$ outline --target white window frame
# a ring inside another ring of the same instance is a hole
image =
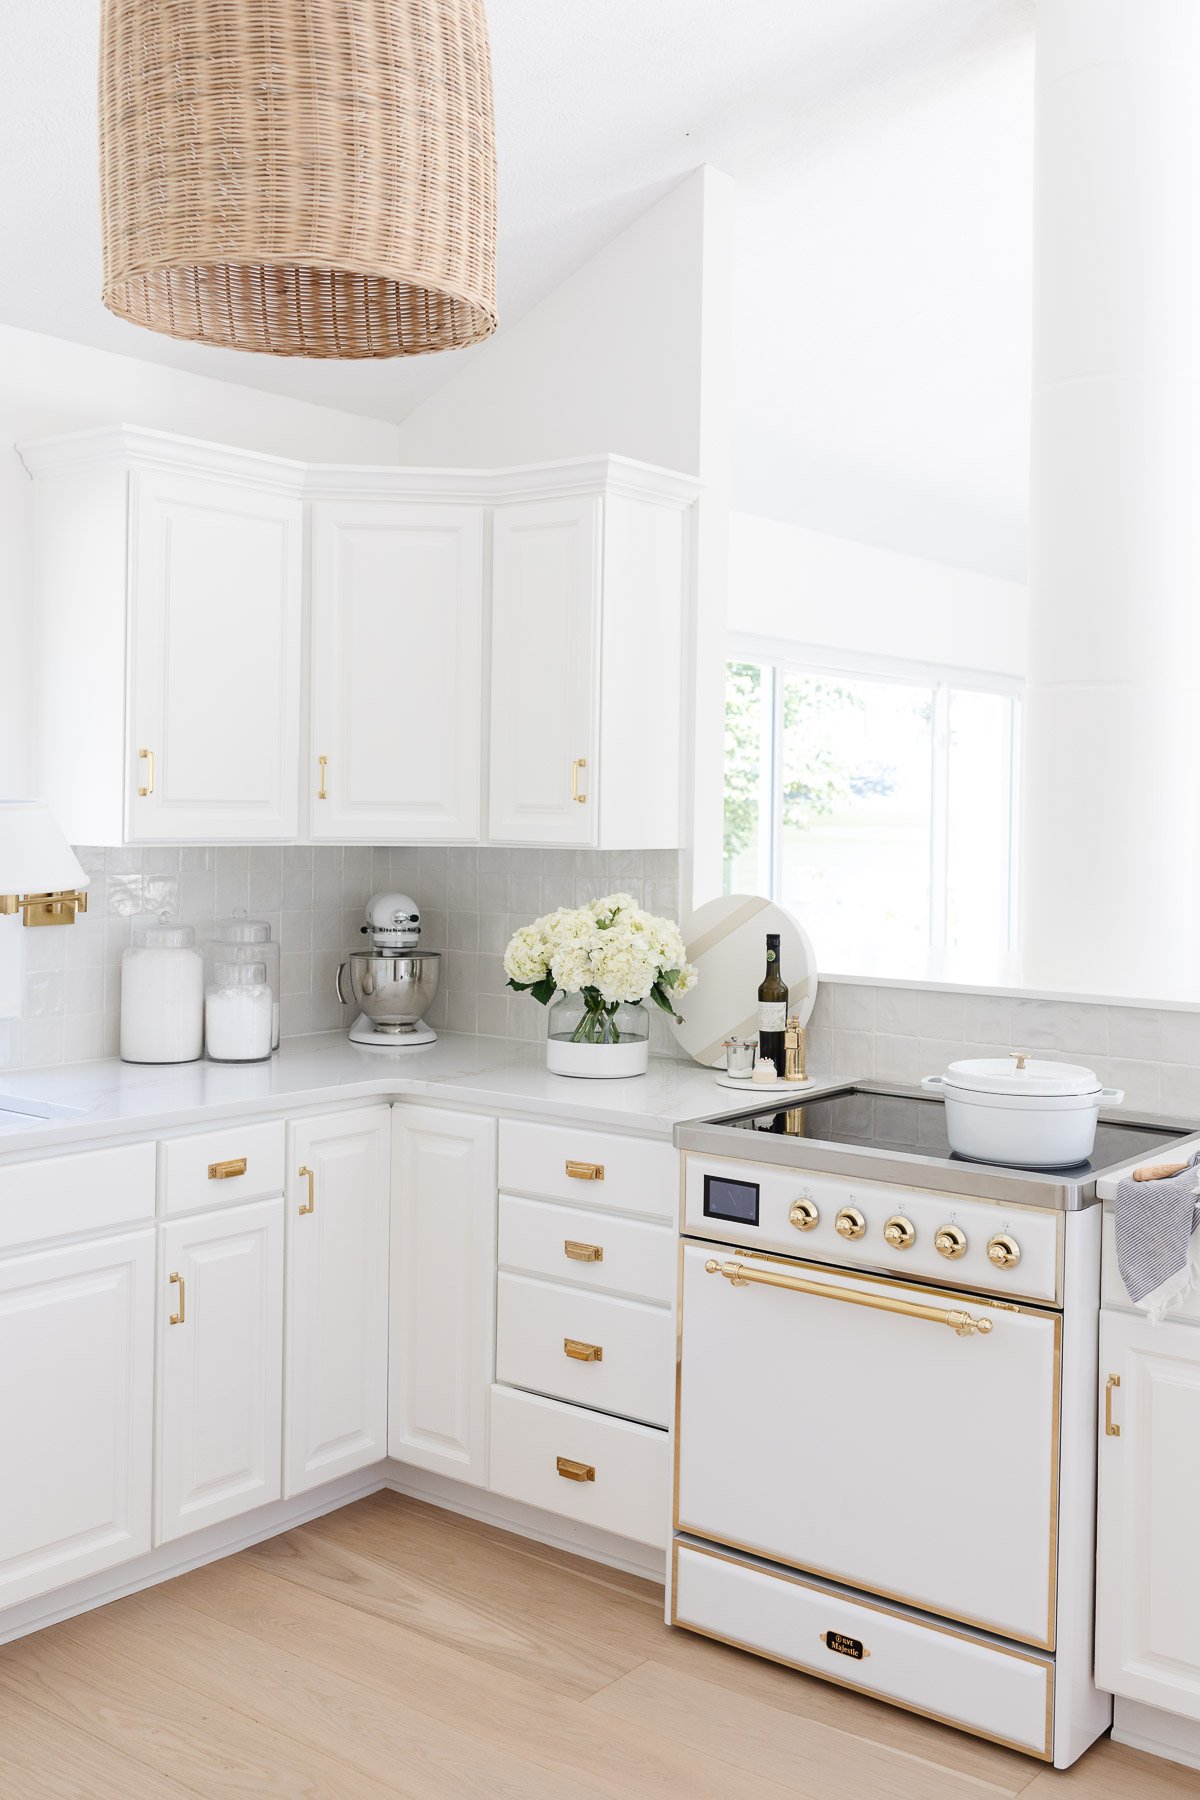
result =
[[[758,876],[761,891],[778,900],[782,887],[783,799],[783,735],[781,730],[783,682],[788,675],[815,674],[859,678],[933,690],[930,816],[930,950],[945,950],[949,823],[949,707],[951,690],[964,689],[999,695],[1012,702],[1009,750],[1009,884],[1005,952],[1018,949],[1019,811],[1019,766],[1024,682],[1018,677],[946,665],[829,648],[769,637],[733,634],[727,639],[726,662],[757,662],[770,671],[762,756],[763,779],[769,796],[766,833],[760,831]]]

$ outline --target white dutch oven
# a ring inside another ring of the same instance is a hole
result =
[[[945,1102],[947,1135],[952,1152],[976,1161],[1036,1168],[1066,1167],[1085,1161],[1092,1155],[1100,1107],[1121,1104],[1124,1091],[1104,1087],[1094,1072],[1082,1066],[1032,1058],[1020,1052],[1006,1058],[974,1059],[952,1062],[944,1075],[925,1077],[920,1086],[941,1093]]]

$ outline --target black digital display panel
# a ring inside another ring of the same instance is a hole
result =
[[[704,1215],[709,1218],[754,1226],[759,1224],[759,1184],[706,1174],[704,1178]]]

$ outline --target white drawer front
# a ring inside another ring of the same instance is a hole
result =
[[[62,1237],[153,1221],[155,1208],[155,1144],[144,1143],[85,1153],[52,1157],[0,1167],[0,1251]]]
[[[671,1305],[675,1284],[677,1238],[670,1227],[504,1194],[500,1196],[499,1263],[506,1270],[568,1281],[588,1290],[617,1294],[665,1305]]]
[[[734,1555],[717,1554],[676,1543],[671,1621],[978,1734],[1048,1759],[1051,1751],[1052,1663],[1035,1655],[1004,1650],[974,1635],[938,1628],[914,1617],[852,1600],[839,1590],[759,1567]]]
[[[656,1425],[667,1426],[673,1409],[674,1338],[669,1310],[504,1273],[498,1279],[496,1374],[501,1381]],[[585,1347],[602,1352],[592,1360],[567,1353],[567,1343],[581,1350]]]
[[[492,1491],[645,1544],[665,1546],[669,1516],[670,1440],[666,1433],[494,1385],[491,1392],[489,1485]]]
[[[284,1191],[284,1121],[262,1123],[223,1127],[220,1131],[166,1140],[161,1145],[164,1212],[169,1215],[272,1197]]]
[[[677,1212],[678,1164],[676,1152],[669,1143],[632,1139],[594,1131],[501,1120],[499,1135],[499,1182],[501,1189],[565,1200],[577,1206],[606,1208],[674,1222]]]

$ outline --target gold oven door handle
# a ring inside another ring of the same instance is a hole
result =
[[[949,1309],[906,1299],[845,1290],[801,1277],[750,1268],[736,1261],[709,1259],[705,1264],[706,1273],[722,1276],[734,1287],[756,1284],[785,1289],[839,1302],[924,1320],[950,1327],[961,1337],[992,1333],[994,1321],[985,1317],[978,1319],[959,1309]]]
[[[298,1171],[300,1176],[307,1179],[307,1201],[299,1206],[298,1210],[301,1215],[312,1214],[315,1209],[315,1172],[307,1166],[302,1166]]]
[[[138,750],[138,760],[145,760],[147,767],[145,784],[137,786],[138,797],[144,798],[152,795],[155,787],[155,756],[152,749],[143,747]]]
[[[1119,1389],[1121,1385],[1121,1379],[1119,1375],[1109,1373],[1105,1386],[1105,1435],[1111,1437],[1121,1437],[1121,1426],[1114,1422],[1112,1410],[1114,1390]]]

